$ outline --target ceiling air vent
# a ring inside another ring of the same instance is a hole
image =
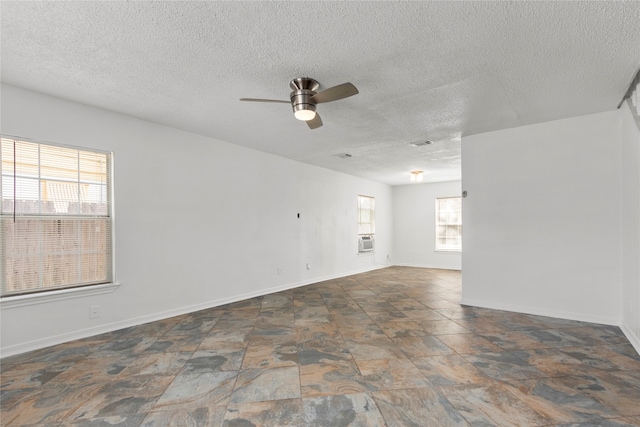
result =
[[[425,141],[413,142],[409,144],[409,145],[417,147],[428,145],[432,144],[432,141],[428,140]]]

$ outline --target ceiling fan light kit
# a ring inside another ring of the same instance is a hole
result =
[[[316,80],[305,77],[300,77],[292,80],[290,84],[292,91],[290,95],[290,102],[296,119],[306,122],[310,129],[314,129],[323,125],[322,121],[316,111],[316,104],[321,103],[335,101],[358,94],[358,90],[352,83],[344,83],[324,90],[320,92],[316,92],[320,85]],[[240,101],[282,103],[287,103],[287,101],[267,99],[245,98],[241,98]]]
[[[313,108],[307,108],[297,105],[299,106],[294,106],[294,114],[295,118],[301,121],[307,121],[311,120],[316,117],[315,107],[314,105]]]

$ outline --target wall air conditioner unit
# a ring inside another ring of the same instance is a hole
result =
[[[358,241],[358,251],[359,253],[368,252],[373,252],[374,250],[374,238],[373,236],[365,235],[360,235]]]

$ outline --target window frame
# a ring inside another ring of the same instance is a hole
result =
[[[23,217],[41,220],[68,220],[90,218],[106,218],[109,226],[109,232],[105,235],[108,255],[104,258],[108,264],[104,271],[106,276],[105,280],[98,280],[93,283],[80,283],[43,287],[6,294],[0,288],[0,308],[5,309],[67,299],[114,292],[121,285],[116,280],[115,233],[115,194],[114,183],[115,157],[112,151],[33,139],[1,133],[2,139],[21,141],[26,143],[37,144],[39,154],[42,146],[75,150],[79,152],[79,163],[81,153],[95,153],[107,156],[107,162],[105,186],[106,194],[106,214],[84,215],[80,209],[77,215],[71,214],[66,219],[64,215],[57,215],[46,212],[30,213],[4,213],[0,209],[0,217]],[[48,180],[42,177],[40,160],[38,160],[38,203],[42,202],[42,191],[40,186]],[[0,265],[4,265],[6,260],[3,254],[0,258]],[[4,234],[4,226],[0,230],[0,235]],[[78,184],[83,184],[83,180],[79,179]],[[79,174],[83,173],[78,169]],[[12,197],[16,197],[15,192]]]
[[[358,236],[375,236],[375,197],[359,194],[357,197],[357,218],[358,232]],[[370,222],[361,222],[361,211],[363,210],[361,207],[361,199],[364,198],[369,199],[372,204],[372,208],[368,209],[370,217]],[[369,225],[371,232],[367,233],[361,233],[361,226],[364,224]]]
[[[447,197],[435,197],[435,222],[434,233],[435,237],[434,248],[434,252],[455,253],[462,253],[462,196],[449,196]],[[440,200],[458,199],[460,204],[459,215],[459,223],[455,224],[448,224],[450,223],[442,224],[440,221]],[[460,242],[458,246],[452,248],[440,247],[440,237],[439,229],[442,225],[446,227],[454,225],[459,227],[458,237]]]

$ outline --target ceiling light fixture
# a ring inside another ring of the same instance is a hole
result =
[[[316,114],[315,110],[308,108],[306,109],[298,109],[294,111],[294,115],[296,119],[303,121],[307,121],[311,120],[315,118]],[[306,105],[306,107],[310,107],[312,105]]]
[[[422,182],[424,177],[423,175],[423,171],[419,170],[417,170],[411,172],[411,181],[414,182]]]
[[[240,101],[279,103],[290,103],[293,108],[295,118],[301,121],[305,121],[310,129],[315,129],[323,125],[321,118],[316,112],[316,105],[320,103],[332,102],[339,100],[358,94],[358,89],[352,84],[348,82],[316,92],[320,85],[316,80],[306,77],[300,77],[292,80],[289,85],[292,90],[290,94],[290,101],[269,99],[249,98],[241,98]]]

